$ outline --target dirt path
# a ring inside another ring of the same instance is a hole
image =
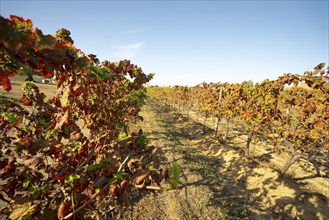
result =
[[[141,113],[145,121],[136,124],[136,129],[140,127],[148,133],[152,144],[163,148],[164,153],[168,160],[165,165],[175,160],[182,169],[182,184],[180,188],[173,190],[156,192],[152,191],[142,191],[140,197],[135,199],[131,209],[125,213],[124,219],[329,219],[328,197],[322,194],[312,192],[303,188],[303,184],[297,182],[290,177],[280,177],[278,172],[268,164],[268,158],[264,157],[249,159],[243,159],[241,149],[237,145],[234,140],[225,145],[215,140],[210,132],[203,134],[203,125],[191,121],[179,114],[171,112],[149,101]]]
[[[137,128],[141,127],[144,131],[149,133],[152,145],[161,146],[168,160],[164,165],[168,165],[175,160],[182,169],[182,185],[178,189],[158,192],[145,192],[142,198],[134,205],[134,209],[125,216],[126,219],[222,219],[226,216],[224,216],[217,198],[220,192],[220,186],[218,182],[221,177],[217,171],[219,161],[205,156],[202,154],[201,150],[193,147],[188,147],[188,143],[183,135],[175,126],[176,117],[167,118],[165,114],[157,111],[159,110],[155,105],[150,103],[144,107],[141,114],[145,120],[136,125]]]

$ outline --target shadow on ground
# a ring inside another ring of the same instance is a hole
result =
[[[229,219],[329,219],[329,209],[327,197],[319,193],[312,192],[305,190],[297,180],[312,178],[312,174],[300,179],[294,179],[288,175],[281,176],[278,171],[269,167],[268,164],[272,158],[272,154],[268,153],[250,158],[243,157],[243,151],[240,145],[246,143],[233,137],[229,137],[225,143],[213,137],[213,130],[209,128],[203,133],[203,125],[192,121],[178,113],[172,112],[169,109],[153,104],[152,107],[162,121],[166,131],[161,135],[172,138],[173,142],[172,148],[176,146],[177,155],[184,155],[175,159],[181,164],[182,168],[189,175],[185,177],[186,181],[182,188],[195,186],[199,188],[201,186],[208,188],[212,195],[207,204],[207,205],[226,210],[227,215]],[[202,178],[194,178],[192,174]]]

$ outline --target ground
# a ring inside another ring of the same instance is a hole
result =
[[[271,154],[264,154],[265,150],[261,151],[262,147],[254,146],[253,155],[249,158],[244,158],[242,147],[246,139],[246,135],[231,134],[231,138],[224,144],[214,137],[210,129],[204,135],[203,125],[195,121],[148,100],[141,113],[144,119],[135,126],[149,133],[149,137],[153,145],[162,147],[168,160],[164,165],[176,160],[182,170],[182,183],[178,189],[163,191],[141,192],[144,196],[136,198],[125,215],[125,219],[329,219],[329,213],[328,198],[329,194],[327,166],[321,167],[322,177],[315,177],[315,170],[304,161],[299,162],[291,167],[286,175],[281,176],[278,167],[283,166],[287,157]],[[261,145],[265,143],[257,143]]]

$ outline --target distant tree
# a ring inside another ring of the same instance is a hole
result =
[[[24,80],[26,81],[30,81],[35,82],[34,77],[33,79],[33,75],[39,75],[41,74],[37,72],[32,69],[31,67],[27,66],[25,67],[23,67],[19,69],[18,74],[20,75],[24,75],[28,77]]]
[[[247,84],[253,86],[254,84],[252,80],[246,80],[241,83],[243,84]]]

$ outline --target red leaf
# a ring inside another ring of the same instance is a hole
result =
[[[0,70],[0,79],[4,79],[10,77],[12,77],[16,75],[16,72],[5,73]]]
[[[43,68],[42,71],[42,76],[46,78],[51,77],[49,76],[53,76],[54,73],[53,72],[48,70],[45,68]]]
[[[40,72],[42,70],[42,66],[39,60],[38,59],[34,57],[30,57],[27,61],[28,64],[36,71]]]
[[[120,185],[124,190],[126,188],[129,183],[129,181],[127,180],[123,180],[120,184]]]
[[[22,17],[14,15],[10,15],[10,19],[12,20],[16,20],[16,19],[20,21],[20,22],[24,22],[25,21]]]
[[[136,181],[136,185],[138,185],[142,184],[145,179],[151,174],[151,171],[150,170],[148,171],[143,175],[139,176]]]
[[[31,106],[32,104],[32,100],[28,99],[24,93],[22,97],[19,101],[25,106]]]
[[[19,29],[31,29],[33,25],[31,19],[27,19],[25,20],[24,18],[14,15],[10,15],[10,19],[11,19],[10,23],[14,26]]]
[[[60,219],[63,218],[69,213],[70,207],[71,206],[67,201],[66,203],[62,203],[58,209],[58,216],[56,216]]]
[[[9,91],[11,90],[11,84],[8,78],[4,78],[3,80],[2,78],[2,86],[4,90]]]
[[[120,196],[120,192],[119,188],[115,185],[111,185],[110,190],[113,196],[117,198],[118,197]]]

